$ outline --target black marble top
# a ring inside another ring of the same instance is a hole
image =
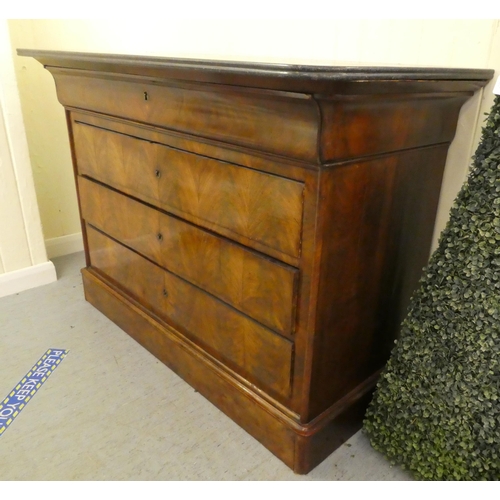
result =
[[[485,83],[493,77],[494,71],[490,69],[388,66],[339,66],[263,63],[173,58],[135,55],[125,55],[18,49],[18,55],[34,57],[48,69],[55,68],[66,68],[132,75],[148,76],[154,78],[192,80],[224,84],[240,85],[306,92],[320,92],[325,90],[325,84],[337,82],[392,81],[465,81]]]

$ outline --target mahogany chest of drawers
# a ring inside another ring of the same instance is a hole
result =
[[[429,253],[444,164],[462,104],[493,75],[487,70],[387,68],[343,68],[273,65],[21,50],[17,53],[37,58],[54,76],[59,100],[66,109],[85,244],[86,264],[83,274],[86,299],[177,373],[298,473],[307,473],[360,428],[361,419]]]

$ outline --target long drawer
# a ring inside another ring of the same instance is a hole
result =
[[[94,178],[119,190],[229,237],[240,237],[239,241],[249,246],[259,245],[263,248],[297,258],[300,253],[304,185],[299,182],[178,150],[158,144],[83,124],[74,123],[74,140],[79,173]]]
[[[295,287],[298,271],[294,268],[277,262],[162,212],[86,178],[78,177],[82,217],[89,223],[154,261],[163,267],[215,295],[269,327],[285,335],[292,334],[295,297]]]
[[[133,297],[146,308],[164,320],[228,366],[238,372],[252,383],[285,397],[289,397],[291,386],[293,343],[252,320],[203,291],[159,267],[143,257],[88,225],[87,232],[91,266],[109,278]]]
[[[174,85],[159,85],[144,80],[139,82],[93,78],[60,72],[55,73],[59,101],[65,105],[98,112],[160,127],[214,139],[223,142],[310,161],[316,161],[319,126],[319,116],[317,104],[311,96],[299,93],[281,92],[216,85],[199,87],[195,85],[178,82]]]

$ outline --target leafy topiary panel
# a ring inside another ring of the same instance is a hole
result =
[[[440,238],[439,246],[433,254],[412,300],[400,334],[365,417],[364,428],[374,448],[386,455],[390,460],[413,472],[416,478],[431,480],[500,480],[500,97],[497,96],[486,122],[470,173],[452,208],[449,221]]]

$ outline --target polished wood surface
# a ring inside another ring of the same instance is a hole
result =
[[[320,140],[322,161],[327,162],[344,160],[440,143],[449,143],[455,135],[455,126],[461,106],[470,95],[450,92],[445,96],[431,93],[419,94],[397,94],[391,97],[369,96],[336,96],[321,100],[322,118],[321,140]],[[342,126],[338,127],[339,122]]]
[[[101,272],[129,293],[140,303],[159,317],[173,325],[189,338],[205,348],[208,352],[248,378],[252,382],[272,390],[282,396],[288,396],[290,389],[290,378],[293,343],[275,334],[206,293],[182,280],[89,226],[87,232],[90,251],[91,266]]]
[[[315,356],[311,377],[311,389],[307,421],[328,408],[330,402],[339,399],[372,374],[383,367],[387,359],[413,293],[429,256],[430,245],[421,245],[422,241],[431,242],[441,182],[448,146],[439,145],[430,148],[404,151],[380,158],[361,161],[329,171],[322,179],[321,192],[326,201],[323,207],[326,217],[322,226],[321,271],[319,278],[319,298],[316,317]]]
[[[55,76],[59,100],[64,105],[96,111],[107,115],[124,117],[139,122],[207,137],[228,143],[261,149],[276,154],[281,154],[306,160],[314,160],[318,131],[318,121],[319,111],[315,101],[308,95],[243,89],[217,86],[208,88],[182,82],[169,86],[156,85],[147,81],[117,81],[57,72]]]
[[[410,298],[428,258],[443,169],[461,105],[494,74],[490,70],[427,68],[335,68],[254,64],[35,51],[22,53],[38,58],[54,76],[59,100],[66,107],[88,262],[83,272],[86,299],[186,380],[299,474],[307,473],[360,428],[362,416],[398,332]]]
[[[247,238],[249,242],[254,241],[292,256],[300,255],[300,234],[302,223],[303,185],[297,182],[245,168],[227,164],[208,158],[197,156],[171,148],[89,126],[77,124],[73,131],[79,172],[177,215],[188,214],[195,217],[205,227],[217,231],[220,227]]]
[[[292,336],[298,270],[240,246],[146,205],[83,177],[79,177],[78,182],[83,218],[90,224],[145,256],[166,269],[216,296],[267,326],[287,336]]]
[[[326,418],[315,419],[309,424],[298,424],[296,417],[259,390],[248,390],[248,386],[233,373],[202,351],[171,326],[160,322],[149,314],[129,296],[122,293],[95,273],[91,267],[82,271],[86,299],[191,385],[266,447],[297,473],[306,474],[323,460],[334,450],[360,429],[362,416],[370,397],[373,383],[371,379],[334,405]]]
[[[286,417],[256,392],[251,391],[230,372],[200,350],[185,337],[177,334],[171,326],[160,323],[140,308],[129,296],[125,296],[104,281],[90,269],[83,269],[83,280],[86,299],[184,379],[267,447],[290,467],[294,467],[294,437],[293,420]],[[199,416],[201,424],[203,416]]]

